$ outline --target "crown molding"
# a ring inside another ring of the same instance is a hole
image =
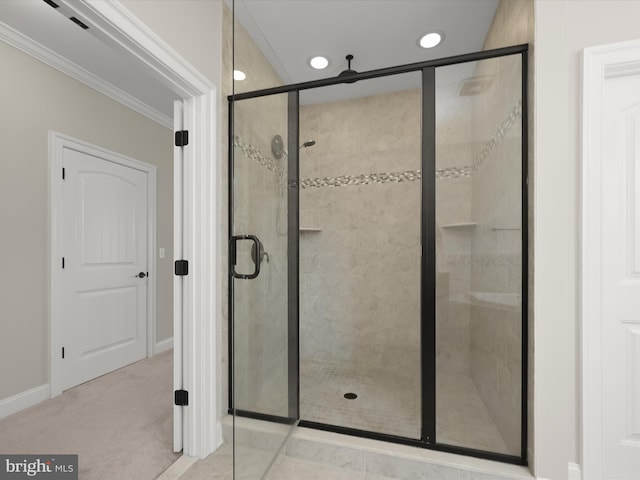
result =
[[[89,22],[94,35],[123,49],[149,68],[151,73],[159,81],[184,98],[207,94],[216,88],[210,80],[189,63],[158,35],[139,19],[118,0],[101,1],[87,0],[58,0],[60,7]]]
[[[173,119],[144,103],[115,86],[107,82],[90,72],[28,37],[0,21],[0,40],[48,65],[133,110],[168,129],[173,129]]]

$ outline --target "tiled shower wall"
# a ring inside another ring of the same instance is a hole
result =
[[[417,89],[344,101],[302,106],[300,116],[300,140],[315,139],[317,144],[300,152],[300,224],[303,229],[300,237],[301,361],[308,360],[347,363],[359,371],[382,371],[420,382],[420,271],[421,243],[420,236],[421,184],[419,180],[421,133],[421,92]],[[449,305],[438,296],[438,328],[446,345],[439,345],[437,351],[439,372],[469,373],[469,307],[464,304]],[[438,185],[446,197],[449,182],[470,184],[470,179],[459,168],[460,149],[470,149],[465,145],[456,145],[454,139],[438,153],[445,159],[439,164]],[[451,197],[438,222],[450,223],[470,216],[470,195]],[[440,276],[450,282],[452,291],[461,293],[470,284],[469,270],[456,264],[439,266]],[[448,245],[455,261],[456,254],[468,256],[470,245],[468,238],[463,240],[449,239]]]
[[[420,181],[409,181],[301,188],[300,193],[300,226],[317,228],[317,232],[302,232],[300,238],[300,289],[301,361],[310,360],[346,363],[358,371],[392,370],[395,375],[419,381],[420,280]],[[302,106],[300,113],[301,140],[314,139],[317,145],[300,151],[300,179],[351,178],[366,174],[420,170],[420,91],[414,90],[342,101]]]
[[[470,341],[469,332],[470,308],[466,294],[470,284],[470,272],[468,260],[470,253],[470,231],[468,225],[471,221],[471,181],[469,168],[475,147],[467,141],[471,127],[471,120],[465,113],[468,100],[458,96],[458,81],[453,84],[442,80],[441,70],[436,70],[436,171],[449,170],[463,172],[458,177],[436,179],[436,312],[436,364],[437,374],[459,374],[468,376],[470,363],[469,349]],[[439,410],[436,416],[441,419]]]

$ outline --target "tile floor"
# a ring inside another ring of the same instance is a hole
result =
[[[342,468],[287,456],[280,456],[264,480],[381,480],[397,480],[392,477],[374,475],[370,473]],[[199,461],[179,478],[179,480],[233,480],[232,446],[225,444],[213,454],[206,459]],[[242,473],[238,472],[235,480],[258,480],[262,478],[261,473],[245,469]]]
[[[420,402],[419,377],[414,380],[404,379],[387,373],[358,371],[351,366],[319,361],[302,361],[300,369],[301,383],[301,418],[305,420],[412,438],[420,438]],[[491,418],[472,380],[466,375],[439,373],[437,383],[437,442],[500,453],[510,453]],[[359,396],[354,400],[345,399],[344,393],[355,393]]]
[[[402,379],[387,373],[359,371],[349,365],[317,361],[301,361],[300,370],[300,407],[301,419],[316,422],[418,439],[420,435],[420,420],[418,380]],[[349,400],[344,397],[344,393],[357,393],[357,399]]]
[[[301,417],[307,420],[414,438],[419,437],[420,413],[419,383],[380,372],[359,372],[344,365],[309,361],[301,363]],[[518,474],[504,476],[460,470],[454,465],[422,463],[407,459],[399,463],[391,461],[376,447],[368,454],[340,444],[346,442],[365,443],[370,440],[347,437],[334,446],[321,446],[313,441],[297,438],[288,441],[285,455],[279,455],[266,476],[266,480],[411,480],[439,478],[443,480],[532,478]],[[439,373],[437,389],[438,442],[495,452],[507,452],[505,445],[471,379],[467,376]],[[289,427],[239,417],[240,426],[236,431],[237,447],[236,480],[260,480],[289,431]],[[180,477],[171,477],[183,480],[233,480],[232,447],[227,443],[207,459],[199,461]],[[422,449],[414,449],[413,457],[449,455]],[[298,429],[298,437],[306,430],[322,437],[336,434],[306,429]],[[385,444],[388,451],[407,448],[401,445]],[[346,392],[358,393],[358,397],[352,401],[344,398]]]
[[[391,477],[376,475],[368,472],[351,470],[304,460],[287,456],[281,456],[276,462],[271,470],[265,480],[372,480],[396,480],[396,477]]]
[[[515,446],[513,450],[509,451],[497,427],[491,417],[474,383],[469,376],[458,374],[438,373],[437,380],[436,414],[437,426],[436,435],[439,443],[459,446],[493,452],[519,455],[519,445]]]
[[[236,440],[235,480],[466,480],[530,480],[534,478],[525,467],[447,453],[301,427],[291,429],[287,426],[248,418],[227,416],[223,421],[223,436],[226,443],[206,459],[194,462],[186,456],[181,459],[190,461],[185,465],[176,465],[161,476],[158,480],[233,480],[233,451],[231,446],[232,438]]]

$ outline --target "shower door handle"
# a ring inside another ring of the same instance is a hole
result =
[[[255,279],[260,274],[260,266],[261,260],[260,255],[252,255],[252,259],[254,264],[254,272],[247,274],[239,273],[236,271],[237,249],[237,242],[240,240],[248,240],[252,241],[256,252],[261,252],[261,243],[257,236],[253,235],[238,235],[231,237],[230,246],[230,270],[232,277],[240,279]]]

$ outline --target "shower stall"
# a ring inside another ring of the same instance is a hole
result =
[[[235,438],[236,470],[248,478],[260,478],[296,425],[525,465],[527,446],[527,145],[526,84],[527,46],[518,46],[353,74],[347,79],[338,77],[230,95],[229,223],[230,227],[230,406],[238,425],[248,418],[273,426],[271,439],[256,449],[256,433],[250,441],[238,432]]]

